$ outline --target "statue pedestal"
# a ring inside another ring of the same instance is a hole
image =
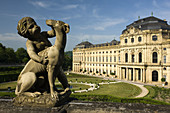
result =
[[[24,106],[39,107],[50,107],[59,106],[65,103],[68,99],[71,93],[70,89],[69,91],[68,91],[64,94],[63,95],[59,95],[59,100],[52,98],[50,94],[47,94],[41,95],[37,97],[31,97],[22,95],[15,97],[13,101],[14,105],[19,106]]]

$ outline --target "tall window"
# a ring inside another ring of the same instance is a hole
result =
[[[153,71],[152,74],[152,81],[158,81],[158,72],[157,71]]]
[[[116,56],[114,56],[114,62],[116,62]]]
[[[99,62],[101,62],[101,57],[99,57]]]
[[[125,56],[125,62],[128,62],[128,53],[126,53]]]
[[[112,62],[112,56],[110,56],[110,62]]]
[[[143,62],[142,61],[142,53],[140,51],[139,56],[139,63]]]
[[[104,61],[104,55],[103,57],[103,63]]]
[[[164,56],[164,63],[166,63],[166,56]]]
[[[157,52],[153,52],[153,63],[157,63],[158,61],[158,60],[157,57],[158,59],[157,55],[158,57]]]
[[[133,43],[134,42],[134,38],[131,38],[131,42]]]
[[[134,59],[135,55],[133,53],[132,55],[132,62],[134,62]]]
[[[138,42],[141,42],[142,41],[142,37],[138,37]]]
[[[120,55],[119,57],[119,63],[120,61]]]
[[[127,39],[125,39],[125,43],[127,43]]]
[[[106,62],[108,62],[108,56],[106,56]]]

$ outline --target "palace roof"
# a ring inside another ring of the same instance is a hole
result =
[[[133,26],[133,27],[137,28],[141,30],[148,30],[161,29],[166,30],[164,29],[170,30],[170,25],[168,25],[166,20],[162,20],[153,16],[149,16],[151,17],[148,17],[141,19],[138,20],[133,22],[132,24],[126,26],[126,29],[122,31],[122,34],[128,29]]]

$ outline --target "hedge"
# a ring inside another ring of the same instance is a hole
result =
[[[111,102],[126,103],[142,103],[147,104],[162,105],[170,105],[170,103],[167,103],[151,99],[147,98],[123,98],[111,96],[105,95],[83,95],[73,94],[69,97],[75,98],[79,100],[88,101],[98,101]]]

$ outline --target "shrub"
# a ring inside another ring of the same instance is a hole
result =
[[[165,82],[165,78],[161,78],[161,81],[164,82]]]
[[[111,75],[115,75],[115,73],[110,73]]]

